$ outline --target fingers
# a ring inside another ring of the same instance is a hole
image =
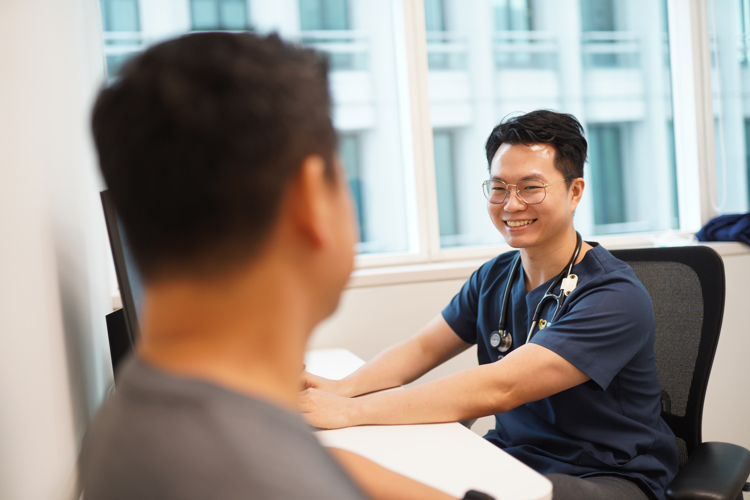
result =
[[[314,388],[309,388],[301,392],[300,397],[300,410],[307,422],[316,427],[324,429],[334,429],[349,426],[349,402],[348,398],[342,398]]]

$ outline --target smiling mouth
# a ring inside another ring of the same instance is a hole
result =
[[[508,220],[504,221],[507,226],[512,227],[517,227],[526,226],[531,224],[536,221],[535,219],[532,219],[528,220]]]

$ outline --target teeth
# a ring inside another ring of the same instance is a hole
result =
[[[517,221],[505,221],[508,226],[513,227],[517,227],[526,225],[530,224],[535,221],[533,220],[521,220]]]

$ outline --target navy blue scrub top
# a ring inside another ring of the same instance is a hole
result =
[[[650,297],[629,266],[595,243],[590,243],[593,247],[572,270],[578,277],[577,287],[566,299],[555,321],[534,333],[531,342],[545,347],[565,358],[589,377],[590,381],[539,401],[529,403],[496,416],[496,427],[484,437],[540,473],[560,473],[583,477],[603,474],[624,476],[636,482],[655,498],[663,498],[665,488],[678,470],[678,454],[674,435],[660,415],[660,391],[654,359],[655,320]],[[512,251],[501,255],[486,263],[475,272],[443,311],[443,318],[464,342],[478,345],[479,364],[496,362],[503,357],[489,342],[490,334],[498,329],[502,297],[512,262],[518,252]],[[522,265],[512,286],[505,328],[513,334],[513,349],[524,344],[537,306],[552,280],[526,293]],[[540,317],[549,320],[555,307],[555,301],[547,301]]]

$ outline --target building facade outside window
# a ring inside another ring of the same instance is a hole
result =
[[[100,0],[109,74],[113,77],[124,60],[154,43],[192,31],[215,30],[274,32],[328,55],[333,102],[332,117],[340,139],[339,155],[347,170],[361,230],[358,266],[382,266],[488,256],[503,249],[504,242],[489,220],[480,184],[488,177],[483,144],[492,128],[507,115],[543,108],[571,113],[581,120],[591,147],[585,173],[587,188],[576,214],[576,226],[585,236],[654,234],[696,225],[697,216],[684,201],[700,197],[701,214],[705,214],[704,179],[685,180],[684,154],[675,148],[675,138],[688,146],[682,121],[674,118],[667,0],[148,0]],[[708,186],[716,213],[745,212],[750,204],[750,59],[749,54],[750,0],[708,0],[712,40],[716,164],[715,185]],[[659,191],[644,188],[644,178]],[[678,185],[689,194],[678,198]]]
[[[446,217],[443,206],[454,205],[457,212],[446,225],[440,221],[442,247],[458,247],[499,244],[497,233],[488,220],[480,187],[487,174],[483,145],[493,126],[508,115],[544,108],[571,113],[583,123],[591,149],[585,175],[587,188],[576,215],[577,226],[584,235],[660,231],[678,228],[672,136],[668,128],[672,118],[666,13],[666,2],[649,0],[580,0],[572,3],[549,0],[499,0],[471,3],[481,8],[469,9],[460,0],[443,0],[444,16],[452,21],[451,36],[466,41],[467,68],[445,71],[429,67],[430,111],[433,130],[452,129],[454,158],[452,175],[436,170],[439,215]],[[664,188],[656,200],[648,189],[627,189],[648,177]],[[454,192],[441,188],[442,179],[454,178]],[[449,239],[442,237],[447,224],[456,231]],[[428,59],[431,54],[428,33]]]
[[[104,36],[104,42],[106,62],[109,75],[115,75],[124,62],[134,53],[142,50],[143,42],[140,26],[140,16],[138,0],[101,0],[100,3]]]
[[[210,30],[215,31],[219,30],[242,31],[250,29],[250,21],[248,17],[248,11],[247,0],[190,0],[191,24],[193,30]]]
[[[259,33],[277,32],[286,39],[304,44],[328,56],[333,104],[333,120],[340,138],[339,154],[347,169],[358,214],[362,239],[358,246],[359,254],[381,254],[413,252],[420,250],[409,228],[416,226],[415,201],[405,191],[415,184],[410,149],[404,147],[404,131],[410,131],[407,88],[399,81],[397,63],[397,46],[403,45],[403,33],[394,33],[392,2],[357,0],[151,0],[140,3],[136,0],[101,0],[109,73],[114,76],[123,61],[153,43],[193,31],[214,30],[242,31],[251,29]],[[113,41],[127,37],[137,40],[123,49]]]
[[[442,244],[447,247],[454,246],[451,241],[458,233],[457,215],[458,209],[456,202],[456,187],[457,183],[454,177],[456,171],[454,158],[453,135],[450,130],[436,130],[433,134],[434,157],[438,208],[439,231]]]
[[[715,150],[716,189],[711,193],[711,202],[716,211],[724,214],[749,212],[750,204],[750,133],[747,128],[750,123],[750,68],[748,64],[750,53],[750,0],[709,0],[709,24],[712,71]]]

